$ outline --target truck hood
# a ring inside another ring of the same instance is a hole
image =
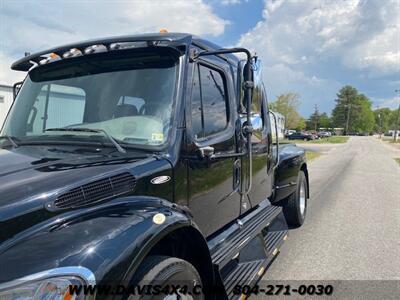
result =
[[[45,204],[56,199],[58,195],[87,183],[115,174],[130,172],[138,181],[144,173],[148,175],[161,170],[170,169],[169,162],[162,160],[157,160],[152,156],[141,153],[130,152],[124,155],[115,152],[101,153],[92,150],[61,147],[25,146],[8,150],[0,148],[0,244],[6,240],[31,227],[68,211],[64,209],[57,211],[46,209]],[[156,160],[159,165],[153,165]]]

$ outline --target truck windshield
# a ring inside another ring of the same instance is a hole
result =
[[[115,54],[108,53],[95,55],[91,58],[83,57],[71,59],[71,61],[56,62],[36,68],[30,71],[20,91],[0,135],[9,136],[17,140],[19,145],[47,143],[95,143],[109,144],[110,140],[102,134],[97,134],[93,131],[67,130],[48,130],[58,128],[83,128],[104,131],[122,145],[129,147],[150,148],[161,148],[166,142],[170,131],[178,74],[178,57],[170,53],[154,52]]]

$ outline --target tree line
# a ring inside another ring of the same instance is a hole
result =
[[[303,118],[298,111],[301,102],[298,94],[291,92],[279,95],[275,101],[270,104],[271,109],[281,114],[285,117],[285,129],[308,130],[316,131],[322,128],[328,129],[339,128],[343,129],[344,134],[355,133],[384,133],[391,129],[395,129],[399,121],[398,118],[399,113],[397,109],[393,110],[386,108],[380,108],[373,110],[371,100],[365,95],[358,92],[356,88],[347,85],[340,89],[335,100],[335,106],[329,116],[326,112],[320,112],[316,104],[314,110],[307,119]]]

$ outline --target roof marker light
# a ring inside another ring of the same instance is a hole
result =
[[[162,30],[161,28],[159,32],[162,33],[168,33],[168,30],[163,28]]]
[[[107,47],[105,45],[99,44],[95,44],[97,45],[88,46],[90,47],[85,48],[84,53],[87,54],[98,53],[105,52],[107,51]]]
[[[146,47],[148,46],[148,43],[145,41],[134,41],[132,42],[125,42],[113,43],[109,46],[110,50],[121,50],[137,48]]]
[[[82,52],[78,49],[77,48],[73,48],[63,54],[63,58],[69,58],[73,57],[82,56]]]
[[[45,58],[39,61],[39,64],[42,65],[47,64],[47,63],[56,61],[61,60],[60,56],[55,53],[51,53],[44,55]]]

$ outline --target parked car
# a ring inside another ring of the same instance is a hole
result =
[[[285,130],[285,136],[286,138],[290,135],[296,132],[296,130]]]
[[[325,131],[320,131],[319,133],[318,131],[318,136],[321,138],[326,138],[331,136],[331,132]]]
[[[319,132],[312,131],[314,132],[310,132],[310,133],[315,141],[315,139],[320,139],[320,137],[318,133]]]
[[[295,132],[288,136],[288,139],[291,140],[302,140],[307,141],[314,140],[315,138],[312,134],[304,132]]]

